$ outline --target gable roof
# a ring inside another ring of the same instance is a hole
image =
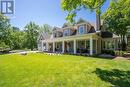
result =
[[[66,23],[64,23],[62,27],[63,28],[70,26]]]
[[[89,22],[81,18],[75,23],[77,24],[86,23],[91,25]]]
[[[51,35],[47,33],[41,33],[38,37],[38,42],[41,38],[41,37],[45,40],[46,39],[50,39]]]

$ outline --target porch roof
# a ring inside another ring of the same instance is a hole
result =
[[[55,42],[66,41],[70,41],[75,39],[75,40],[88,39],[92,38],[95,39],[102,38],[96,34],[98,33],[87,33],[89,34],[77,35],[69,36],[56,38],[48,39],[42,41],[45,42]]]

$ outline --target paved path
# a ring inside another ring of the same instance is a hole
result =
[[[130,57],[117,57],[115,58],[113,59],[115,60],[130,60]]]

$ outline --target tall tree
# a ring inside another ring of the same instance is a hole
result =
[[[121,38],[122,50],[126,50],[126,46],[125,37],[127,33],[128,29],[128,26],[130,26],[130,7],[129,9],[130,4],[130,0],[119,0],[115,1],[111,1],[109,9],[107,10],[103,16],[104,22],[104,24],[106,24],[108,30],[115,33],[116,34],[120,36],[121,36]]]
[[[52,32],[52,28],[53,30],[52,26],[51,26],[47,24],[43,24],[40,28],[39,32],[41,33],[42,32],[51,34]]]
[[[10,40],[12,49],[21,49],[23,47],[24,37],[25,35],[23,31],[20,31],[20,29],[16,27],[11,27],[9,30],[10,35],[9,33],[8,37]]]
[[[0,45],[0,47],[4,47],[3,48],[6,46],[7,48],[9,44],[8,34],[9,34],[8,30],[10,26],[9,20],[5,15],[1,14],[0,15],[0,43],[3,43],[1,44]],[[2,45],[3,44],[5,45]]]
[[[33,22],[31,22],[29,23],[25,26],[26,38],[26,43],[28,48],[32,50],[37,47],[37,40],[39,28],[40,27]]]
[[[100,9],[103,4],[106,0],[62,0],[62,1],[61,5],[63,10],[68,12],[68,14],[66,18],[68,20],[70,21],[68,22],[73,22],[74,21],[74,17],[76,17],[77,12],[81,10],[82,9],[88,9],[92,11],[96,9],[96,11],[99,17],[100,15],[99,16],[100,12]]]
[[[8,29],[10,25],[9,20],[7,17],[2,14],[0,14],[0,39],[1,41],[6,40],[7,33],[7,29]]]

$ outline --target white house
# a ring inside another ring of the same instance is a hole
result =
[[[61,28],[57,28],[56,26],[53,30],[52,36],[46,33],[41,33],[38,39],[38,50],[41,51],[51,52],[66,53],[70,53],[74,54],[81,53],[89,54],[90,55],[97,54],[101,53],[101,50],[114,50],[119,49],[120,37],[115,35],[111,33],[106,31],[100,30],[97,31],[94,27],[94,26],[89,23],[85,21],[82,21],[82,22],[74,24],[73,26],[67,26],[65,23],[64,26]]]

